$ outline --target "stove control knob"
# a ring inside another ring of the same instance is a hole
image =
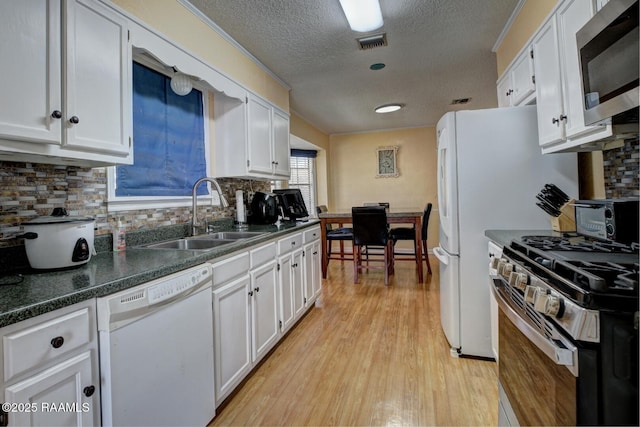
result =
[[[544,310],[544,314],[558,318],[562,317],[564,313],[564,303],[562,299],[556,296],[552,295],[547,295]]]
[[[517,272],[514,271],[510,274],[509,279],[509,285],[518,289],[523,290],[527,287],[528,277],[527,273]]]
[[[503,277],[508,279],[510,275],[513,270],[514,266],[506,260],[504,262],[500,262],[498,266],[498,274],[502,275]]]
[[[537,289],[539,289],[538,287],[527,285],[524,290],[524,298],[525,302],[527,302],[533,304],[535,300],[536,292]]]
[[[545,309],[547,302],[549,296],[543,288],[538,287],[535,289],[533,305],[535,310],[541,313],[545,313]]]

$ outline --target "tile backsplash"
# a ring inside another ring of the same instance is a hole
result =
[[[90,216],[96,219],[96,236],[110,233],[114,222],[120,219],[126,231],[155,228],[170,225],[190,223],[191,217],[191,206],[161,209],[111,212],[107,212],[107,174],[105,168],[88,168],[28,163],[17,163],[0,161],[0,248],[20,244],[13,237],[21,233],[20,223],[36,216],[49,215],[54,207],[65,207],[70,215]],[[216,206],[198,206],[198,219],[235,218],[235,190],[245,191],[245,201],[249,200],[254,191],[270,191],[270,181],[229,178],[220,178],[218,181],[230,206],[224,209]]]
[[[636,197],[640,196],[640,146],[638,138],[626,140],[623,147],[615,149],[604,151],[603,156],[605,187],[606,198],[630,197],[632,196]]]

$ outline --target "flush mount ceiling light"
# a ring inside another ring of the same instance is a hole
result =
[[[339,0],[342,8],[352,30],[358,32],[365,32],[374,30],[381,27],[383,24],[383,20],[378,0]]]
[[[387,113],[396,111],[401,109],[405,105],[399,104],[386,104],[375,108],[375,112],[378,113]]]
[[[171,79],[170,84],[171,89],[179,96],[184,96],[188,95],[191,91],[193,87],[191,78],[185,74],[179,72],[174,66],[174,74]]]
[[[370,69],[375,71],[383,69],[386,65],[383,63],[375,63],[370,66]]]

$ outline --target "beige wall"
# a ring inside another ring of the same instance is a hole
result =
[[[500,76],[529,39],[535,32],[557,3],[557,0],[526,0],[526,1],[498,49],[496,53],[498,77]]]
[[[244,53],[233,46],[201,20],[175,0],[113,0],[113,3],[119,6],[186,50],[192,53],[232,79],[275,104],[284,110],[289,112],[289,90],[247,57]]]
[[[435,210],[437,206],[437,192],[436,173],[437,159],[436,152],[437,146],[436,131],[434,127],[425,127],[366,133],[331,135],[330,140],[330,157],[331,173],[329,179],[329,205],[331,209],[347,209],[365,202],[389,202],[393,208],[418,208],[422,210],[427,202],[432,202]],[[399,146],[397,161],[400,176],[396,178],[376,178],[377,166],[377,148],[381,146],[395,146]],[[429,245],[430,249],[437,241],[437,211],[432,211],[429,227]]]

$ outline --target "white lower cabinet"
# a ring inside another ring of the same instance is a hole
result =
[[[321,291],[321,285],[322,281],[321,274],[321,256],[320,231],[320,227],[315,227],[308,230],[303,233],[304,249],[304,288],[305,306],[307,307],[314,303]]]
[[[0,424],[12,426],[43,425],[69,426],[100,425],[100,405],[97,332],[95,312],[95,300],[90,300],[1,328],[3,357],[2,382],[3,405]]]
[[[293,233],[274,241],[257,246],[247,251],[213,263],[213,306],[215,385],[216,407],[221,404],[265,355],[271,350],[311,305],[320,291],[320,230],[318,226],[303,232]],[[303,234],[308,244],[303,247]],[[307,258],[307,250],[313,255]]]

